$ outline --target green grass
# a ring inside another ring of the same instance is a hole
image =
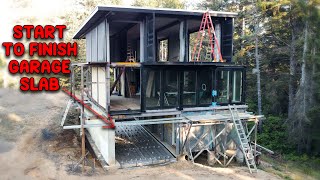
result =
[[[265,171],[275,174],[284,179],[300,180],[315,179],[320,179],[320,159],[318,158],[311,158],[304,155],[302,156],[286,155],[288,156],[285,156],[281,159],[276,159],[266,156],[262,156],[262,161],[264,161],[272,165],[272,167],[261,168]]]

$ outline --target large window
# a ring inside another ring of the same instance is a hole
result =
[[[148,71],[146,90],[146,107],[159,107],[160,105],[160,71],[153,70],[149,70],[151,71]]]
[[[164,40],[159,41],[159,54],[158,52],[159,57],[159,61],[163,62],[168,61],[168,39],[164,39]]]
[[[199,95],[199,100],[200,104],[204,105],[209,104],[211,104],[212,100],[212,89],[213,85],[212,76],[212,71],[208,69],[207,70],[203,70],[199,71],[198,79]]]
[[[164,99],[164,106],[177,106],[178,104],[178,72],[173,70],[165,70],[164,73],[164,91],[163,95]]]
[[[242,88],[242,72],[240,71],[234,71],[233,74],[233,85],[232,102],[241,102]]]
[[[195,105],[196,103],[196,71],[184,71],[183,74],[183,105]]]
[[[209,40],[208,30],[206,28],[205,32],[201,32],[200,35],[203,36],[204,39],[203,39],[199,57],[198,58],[199,50],[199,46],[200,40],[197,40],[198,32],[199,31],[194,32],[189,34],[189,60],[192,61],[192,60],[195,61],[198,59],[199,61],[206,62],[213,62],[217,55],[215,54],[218,52],[216,48],[213,49],[213,51],[215,55],[213,56]],[[213,41],[213,46],[215,46],[214,39]],[[198,44],[197,45],[197,46],[194,45]],[[197,47],[196,48],[196,49],[193,48]]]
[[[174,66],[168,67],[156,66],[158,67],[146,68],[147,73],[144,74],[146,86],[144,86],[145,102],[145,107],[143,108],[150,109],[181,108],[187,107],[208,106],[212,104],[212,102],[216,102],[221,105],[232,104],[238,104],[244,102],[243,90],[244,74],[243,68],[224,67],[220,67],[216,69],[211,67],[200,67],[192,68],[183,66],[179,67]],[[216,90],[217,96],[213,97],[213,90]]]
[[[217,89],[218,91],[217,102],[221,104],[230,102],[233,103],[240,103],[242,100],[241,95],[242,97],[242,79],[243,79],[241,70],[218,70],[217,77]]]
[[[229,97],[230,89],[229,85],[231,84],[229,83],[230,77],[230,71],[218,71],[217,79],[218,89],[217,87],[218,93],[218,97],[217,102],[222,103],[228,103],[229,101]]]

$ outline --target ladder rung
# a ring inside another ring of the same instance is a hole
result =
[[[229,109],[231,113],[233,122],[235,124],[235,128],[237,131],[238,137],[240,141],[241,146],[244,153],[244,157],[246,161],[246,163],[250,171],[251,174],[254,170],[257,171],[253,153],[252,154],[252,149],[247,138],[247,136],[245,133],[245,131],[242,125],[242,123],[239,117],[236,107],[232,107],[234,108],[232,110],[230,105],[229,108]]]

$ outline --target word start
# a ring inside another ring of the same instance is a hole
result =
[[[8,65],[8,69],[11,74],[21,74],[22,76],[20,80],[20,90],[25,91],[58,91],[60,88],[59,78],[54,76],[66,74],[70,74],[69,66],[71,62],[68,58],[77,56],[78,52],[78,46],[76,42],[60,42],[64,37],[64,33],[66,29],[66,25],[47,25],[43,26],[39,25],[36,26],[32,25],[17,25],[13,27],[13,38],[19,42],[3,42],[2,45],[5,51],[5,56],[10,58],[11,54],[20,59],[11,59]],[[28,54],[32,59],[28,60],[23,58]],[[32,77],[33,73],[35,75],[40,75],[40,77]],[[26,40],[27,44],[20,42],[22,40]],[[48,60],[47,57],[54,57],[54,59]],[[36,59],[35,56],[39,58],[42,57],[47,59]],[[47,42],[51,40],[52,42]]]

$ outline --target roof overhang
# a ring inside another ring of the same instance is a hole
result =
[[[200,17],[207,11],[195,10],[170,9],[168,8],[148,8],[134,7],[112,6],[97,6],[80,28],[74,35],[73,39],[81,39],[85,37],[85,34],[101,22],[110,16],[118,17],[119,18],[124,17],[128,21],[139,21],[139,18],[143,17],[143,15],[149,14],[153,14],[161,16],[161,15],[178,17],[180,16],[184,18]],[[237,16],[237,13],[230,12],[214,11],[209,11],[212,17],[229,17],[233,18]]]

